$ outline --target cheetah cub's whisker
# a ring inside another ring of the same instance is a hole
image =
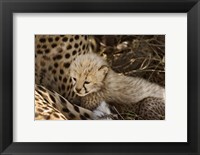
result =
[[[135,77],[125,76],[117,73],[112,70],[107,63],[103,58],[94,53],[89,53],[84,55],[78,56],[72,63],[70,67],[70,76],[72,80],[74,92],[81,97],[81,106],[88,109],[93,110],[99,106],[101,102],[105,101],[106,103],[111,104],[109,103],[120,105],[134,104],[140,101],[145,98],[149,97],[164,98],[165,94],[165,89],[158,85],[147,81],[141,78]]]

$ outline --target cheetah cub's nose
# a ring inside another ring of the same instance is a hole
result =
[[[80,88],[76,88],[76,90],[78,93],[82,90]]]

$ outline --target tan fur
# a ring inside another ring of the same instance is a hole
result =
[[[149,97],[164,98],[165,89],[160,86],[156,84],[147,81],[141,78],[125,76],[119,74],[115,72],[110,68],[105,60],[101,57],[93,53],[88,54],[79,56],[71,65],[70,70],[70,75],[73,81],[74,86],[74,90],[77,95],[81,96],[81,101],[82,99],[81,105],[86,108],[90,109],[94,109],[98,106],[100,102],[105,101],[109,103],[125,105],[135,104],[145,98]]]
[[[67,99],[71,102],[76,103],[74,99],[75,97],[77,100],[77,96],[72,90],[71,92],[72,83],[68,75],[69,75],[69,67],[72,61],[79,55],[83,55],[89,51],[89,41],[88,36],[82,35],[36,35],[35,38],[35,80],[36,84],[42,85],[46,87],[54,90]]]

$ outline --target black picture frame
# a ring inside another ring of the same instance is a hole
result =
[[[200,4],[199,0],[92,0],[83,0],[85,1],[77,0],[0,0],[0,79],[0,150],[1,154],[80,154],[136,154],[140,155],[147,154],[180,154],[187,155],[189,154],[193,155],[200,154],[200,105],[199,101],[200,97],[199,93],[200,83],[200,53],[200,44],[199,40],[200,36]],[[55,13],[87,12],[90,13],[130,13],[128,12],[137,13],[187,13],[187,32],[188,40],[187,38],[188,47],[187,51],[188,57],[188,62],[187,67],[188,71],[187,75],[188,99],[188,143],[53,143],[35,143],[31,142],[27,143],[17,142],[13,142],[13,63],[13,13],[50,13],[48,12]]]

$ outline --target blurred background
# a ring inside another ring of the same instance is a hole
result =
[[[165,87],[165,35],[96,35],[91,37],[95,38],[94,39],[95,45],[93,48],[101,55],[106,58],[109,63],[116,72],[124,74],[124,75],[141,77],[150,81],[158,84]]]

